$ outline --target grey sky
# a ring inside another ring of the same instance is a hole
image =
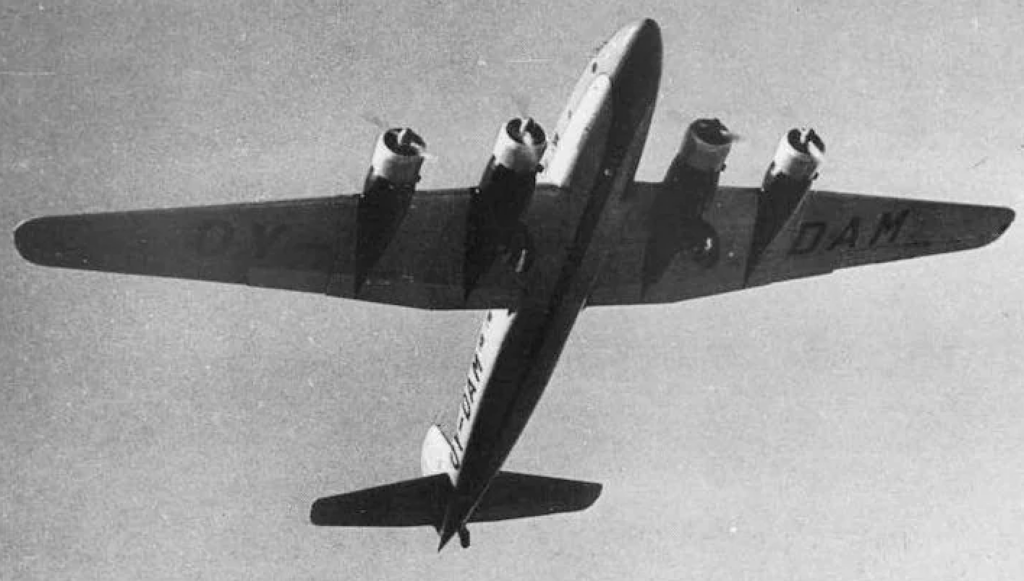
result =
[[[420,441],[431,420],[452,420],[480,314],[425,313],[245,287],[44,269],[21,261],[10,240],[0,246],[3,302],[0,311],[0,577],[15,579],[257,578],[728,579],[1019,579],[1024,572],[1019,540],[1024,527],[1024,362],[1024,235],[1019,224],[983,250],[862,269],[672,306],[589,310],[583,315],[546,395],[508,465],[510,469],[603,482],[605,491],[595,506],[580,514],[477,526],[472,550],[437,553],[430,530],[316,529],[306,522],[315,497],[416,476]],[[661,23],[665,42],[663,92],[639,178],[660,179],[692,117],[715,115],[746,138],[734,148],[723,183],[757,184],[781,133],[792,125],[814,125],[829,143],[820,188],[1022,207],[1024,124],[1023,12],[1018,2],[955,3],[779,2],[755,7],[739,2],[522,3],[370,2],[7,2],[0,14],[0,207],[7,232],[22,219],[45,214],[260,200],[358,191],[377,130],[365,116],[416,127],[437,157],[424,167],[425,188],[476,182],[499,125],[528,93],[529,112],[551,127],[590,51],[628,20],[650,15]]]

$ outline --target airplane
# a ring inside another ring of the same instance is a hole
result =
[[[679,150],[661,182],[634,181],[654,110],[662,67],[662,35],[655,21],[643,18],[618,30],[587,63],[550,138],[538,122],[525,116],[502,124],[480,181],[476,186],[428,191],[417,189],[427,144],[411,128],[388,128],[377,139],[361,194],[296,200],[45,217],[22,222],[13,234],[20,254],[30,262],[47,266],[213,281],[306,292],[421,309],[486,311],[451,435],[431,424],[421,446],[421,477],[315,500],[311,509],[311,523],[324,526],[433,527],[440,537],[438,552],[457,534],[463,547],[470,546],[468,524],[583,510],[596,502],[601,484],[503,471],[503,466],[543,394],[575,322],[584,308],[670,303],[828,273],[837,269],[981,247],[1003,235],[1016,215],[1008,208],[849,194],[811,189],[824,157],[825,142],[814,130],[797,128],[784,132],[759,187],[720,186],[718,181],[735,136],[719,119],[697,119],[685,130]]]

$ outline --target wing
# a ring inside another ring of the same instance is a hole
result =
[[[744,289],[769,283],[824,274],[837,269],[981,247],[997,239],[1014,220],[1014,211],[1005,208],[871,196],[820,191],[808,193],[774,236],[757,247],[754,243],[758,189],[721,187],[704,217],[718,243],[713,254],[700,256],[683,250],[676,252],[655,282],[644,284],[645,253],[649,251],[651,206],[662,185],[638,182],[632,186],[622,240],[611,253],[587,305],[617,305],[671,302]]]
[[[371,264],[358,273],[359,206],[362,195],[273,202],[46,217],[27,221],[17,228],[14,241],[25,259],[46,266],[213,281],[324,294],[367,301],[431,309],[477,309],[513,306],[519,286],[515,273],[498,260],[480,278],[468,300],[464,288],[466,225],[470,189],[417,191],[396,231],[387,233],[385,244],[376,241]],[[552,188],[539,187],[525,219],[540,255],[558,256],[564,247],[559,215],[562,197]]]

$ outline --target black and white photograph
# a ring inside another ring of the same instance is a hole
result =
[[[1024,6],[1011,0],[938,4],[871,2],[593,2],[126,0],[10,0],[0,5],[0,394],[0,578],[16,580],[242,579],[858,580],[1015,580],[1024,577],[1024,241],[1014,217],[1024,206]]]

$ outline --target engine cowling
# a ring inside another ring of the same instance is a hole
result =
[[[512,118],[499,129],[493,150],[494,162],[518,174],[526,174],[535,175],[539,170],[539,163],[547,147],[546,135],[542,127],[531,118]]]
[[[825,143],[813,129],[803,129],[793,128],[783,135],[763,180],[759,202],[768,213],[762,216],[759,208],[759,218],[769,218],[772,225],[782,227],[774,222],[786,220],[809,190],[813,182],[819,175],[819,168],[824,159]]]
[[[539,171],[539,162],[547,146],[545,133],[539,124],[529,118],[510,120],[499,129],[491,158],[486,166],[473,198],[471,209],[481,212],[475,219],[483,221],[476,225],[487,229],[495,228],[502,230],[517,222],[536,186],[536,176]]]
[[[712,119],[699,119],[691,123],[684,135],[684,139],[679,155],[683,162],[696,169],[706,171],[722,171],[725,165],[725,161],[735,137],[718,118]]]
[[[809,188],[818,175],[818,169],[824,158],[825,144],[818,134],[812,129],[805,129],[795,128],[790,130],[782,137],[766,173],[761,189],[767,193],[772,189],[776,182],[785,179]]]
[[[725,162],[735,137],[718,118],[713,119],[699,119],[691,123],[684,135],[680,150],[675,157],[666,174],[664,182],[677,198],[689,216],[697,217],[701,215],[709,208],[717,189],[719,176],[725,167]]]
[[[424,140],[410,128],[392,128],[382,133],[378,139],[371,160],[371,164],[364,193],[371,193],[366,190],[371,186],[370,182],[375,179],[382,179],[394,186],[406,186],[415,184],[420,178],[419,172],[425,159],[424,154],[426,147]]]
[[[421,137],[409,128],[393,128],[382,132],[376,143],[357,211],[356,254],[354,288],[357,294],[366,281],[369,273],[381,257],[393,238],[406,214],[420,176],[426,145]]]
[[[533,247],[521,217],[529,203],[536,186],[536,177],[540,169],[540,161],[547,147],[546,135],[542,127],[531,118],[513,118],[499,128],[491,156],[485,168],[479,184],[472,194],[467,218],[465,262],[464,267],[464,290],[467,298],[478,281],[499,255],[503,254],[510,268],[518,274],[528,270],[533,260]]]

